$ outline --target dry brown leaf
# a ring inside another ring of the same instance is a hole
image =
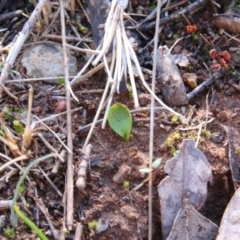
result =
[[[176,153],[172,159],[167,161],[165,165],[164,169],[168,176],[164,178],[161,182],[158,187],[158,191],[160,199],[161,209],[161,217],[163,233],[163,239],[167,238],[170,232],[175,218],[178,212],[183,204],[183,199],[188,199],[189,203],[193,205],[196,210],[200,209],[203,205],[206,199],[207,195],[207,183],[212,180],[212,174],[210,165],[207,160],[205,156],[199,149],[195,148],[195,144],[194,140],[190,140],[186,139],[182,143],[179,150]]]
[[[168,53],[169,49],[165,46],[158,48],[157,67],[156,65],[157,76],[157,80],[159,81],[163,96],[164,101],[169,105],[172,106],[177,106],[186,104],[188,101],[185,87],[179,70],[173,59],[172,55]]]
[[[179,211],[173,224],[173,226],[170,234],[167,240],[179,240],[183,239],[206,240],[204,239],[211,240],[215,240],[218,230],[218,226],[205,217],[203,216],[197,211],[195,209],[192,205],[187,202],[189,201],[185,201],[184,200],[183,205]]]
[[[219,233],[216,239],[217,240],[239,240],[240,238],[240,193],[240,189],[238,188],[228,205],[223,215],[220,226],[219,231]]]

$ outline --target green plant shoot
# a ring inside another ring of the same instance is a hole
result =
[[[15,232],[14,228],[6,228],[5,230],[4,228],[4,233],[6,237],[11,239],[15,238]]]
[[[24,127],[20,122],[19,120],[13,120],[13,124],[14,130],[18,133],[23,133],[24,131]]]
[[[108,113],[108,122],[113,131],[115,132],[123,138],[124,138],[127,143],[130,139],[130,138],[132,127],[132,117],[129,110],[126,106],[119,103],[115,103],[117,104],[112,105]]]
[[[38,236],[41,240],[48,240],[48,239],[44,233],[36,226],[34,222],[33,222],[26,216],[21,212],[20,208],[16,205],[15,204],[14,209],[19,218],[33,230]]]

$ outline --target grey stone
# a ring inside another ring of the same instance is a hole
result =
[[[62,45],[57,43],[51,44],[39,44],[28,48],[24,50],[22,59],[21,60],[22,65],[26,68],[28,77],[37,77],[39,78],[64,76],[64,69],[63,50]],[[69,54],[68,52],[68,60],[69,72],[70,76],[75,76],[77,73],[77,62],[76,57]],[[48,84],[49,83],[57,84],[59,81],[55,79],[47,80]]]

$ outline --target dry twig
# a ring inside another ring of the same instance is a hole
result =
[[[83,190],[85,188],[86,184],[86,172],[89,160],[90,154],[91,154],[92,146],[90,143],[83,151],[83,155],[81,163],[79,164],[77,176],[78,176],[78,178],[76,182],[76,187],[81,190]]]
[[[65,21],[64,14],[64,10],[63,1],[60,1],[60,9],[61,23],[62,35],[63,55],[64,59],[65,79],[66,96],[67,108],[67,145],[69,150],[68,154],[67,167],[67,177],[66,192],[67,196],[66,200],[67,206],[67,212],[66,223],[69,230],[71,230],[73,225],[73,153],[72,128],[71,107],[71,94],[76,98],[73,93],[69,82],[69,76],[68,61],[66,45]]]

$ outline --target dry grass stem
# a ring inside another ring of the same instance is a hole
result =
[[[12,164],[13,164],[20,161],[28,159],[28,156],[24,155],[20,156],[16,158],[15,158],[8,162],[4,164],[0,167],[0,172],[1,172],[6,168]]]
[[[54,153],[58,154],[57,150],[54,149],[51,145],[45,138],[41,133],[38,133],[38,135],[41,139],[47,148],[49,149]],[[58,157],[61,162],[65,162],[65,161],[61,156],[59,153]]]
[[[66,103],[67,111],[67,145],[70,152],[68,152],[67,161],[67,174],[66,195],[66,215],[67,213],[66,222],[67,228],[72,231],[73,221],[73,212],[74,214],[73,207],[73,156],[72,149],[73,151],[72,132],[72,127],[71,106],[71,94],[75,99],[77,102],[78,100],[73,93],[69,81],[69,76],[68,61],[66,45],[65,20],[64,8],[62,0],[61,2],[60,0],[60,11],[61,21],[62,37],[63,53],[64,63],[65,77],[66,99],[67,105]]]
[[[53,133],[53,134],[58,140],[66,150],[70,153],[72,153],[72,149],[71,151],[60,138],[54,131],[43,122],[36,116],[35,116],[38,120],[39,123],[40,121],[42,125],[46,128],[52,133]]]
[[[34,78],[21,79],[7,80],[6,83],[10,83],[11,81],[11,83],[20,82],[25,82],[36,81],[40,81],[45,80],[43,81],[57,80],[61,78],[64,78],[64,76],[55,77],[54,75],[54,77],[50,77]],[[76,76],[69,76],[69,78],[73,78]]]
[[[75,3],[76,5],[75,0],[71,0],[70,6],[71,16],[74,17],[75,15]]]
[[[26,123],[24,131],[24,134],[22,136],[23,140],[22,153],[25,154],[26,154],[28,150],[31,146],[32,142],[32,130],[30,124],[31,126],[31,114],[32,110],[33,96],[33,90],[32,86],[30,86],[29,93],[28,105],[28,109]]]
[[[92,43],[93,41],[86,38],[75,37],[71,36],[67,36],[65,37],[67,41],[74,41],[79,42],[79,41],[88,43]],[[62,36],[59,35],[45,34],[40,37],[54,40],[58,40],[61,41],[62,40]]]
[[[42,168],[38,165],[38,168],[49,183],[59,196],[62,197],[63,195],[53,182],[51,180]]]
[[[77,47],[76,47],[69,44],[66,44],[67,47],[74,50],[81,52],[95,55],[99,54],[100,51],[89,49],[87,49],[83,48],[85,49]]]
[[[48,117],[41,119],[40,119],[35,116],[38,120],[39,121],[34,121],[32,125],[36,125],[37,124],[45,122],[43,121],[48,121],[50,120],[66,114],[67,114],[67,111],[62,112],[57,114],[54,114]],[[81,107],[71,110],[71,113],[78,112],[76,111],[82,110],[82,107]]]

